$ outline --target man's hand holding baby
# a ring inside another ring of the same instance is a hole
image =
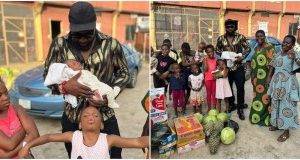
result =
[[[84,97],[88,98],[92,97],[94,93],[93,92],[90,88],[81,84],[77,81],[81,74],[81,72],[79,72],[79,73],[75,75],[75,76],[71,78],[67,81],[66,82],[63,87],[64,87],[64,88],[68,95],[69,94],[70,94],[77,97]]]
[[[98,107],[103,106],[107,106],[108,104],[108,100],[106,95],[103,95],[103,96],[98,92],[100,91],[94,91],[93,94],[94,95],[90,98],[88,98],[89,103],[93,106]]]

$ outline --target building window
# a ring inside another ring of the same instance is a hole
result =
[[[289,26],[289,33],[290,35],[294,35],[294,37],[297,33],[297,31],[298,23],[290,23]]]
[[[134,40],[135,31],[136,27],[135,25],[126,25],[126,41],[129,41]]]
[[[157,48],[158,50],[161,44],[162,44],[163,40],[167,38],[170,39],[174,49],[179,50],[183,42],[189,42],[192,49],[197,48],[199,42],[204,42],[215,45],[217,39],[219,35],[219,23],[218,10],[206,9],[198,9],[194,8],[178,7],[158,6],[154,5],[155,27],[155,31]]]
[[[35,42],[34,27],[34,22],[33,9],[31,5],[26,5],[17,3],[13,4],[9,3],[0,3],[0,6],[3,10],[0,9],[0,24],[1,22],[0,29],[0,65],[5,65],[17,63],[23,63],[32,62],[36,61]]]

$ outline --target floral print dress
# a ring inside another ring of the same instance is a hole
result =
[[[264,126],[269,126],[270,116],[268,109],[269,110],[270,103],[269,101],[269,97],[267,93],[269,86],[266,82],[269,72],[269,64],[271,63],[273,56],[275,53],[274,46],[268,43],[267,46],[260,50],[256,50],[251,63],[252,70],[251,71],[251,80],[253,84],[253,94],[254,94],[249,117],[252,124],[258,124]]]
[[[298,115],[297,106],[297,102],[300,101],[300,91],[298,82],[296,74],[292,72],[300,68],[300,67],[295,61],[295,59],[291,59],[287,54],[284,55],[280,53],[272,60],[271,64],[274,68],[274,74],[271,81],[268,93],[271,97],[271,117],[270,122],[272,126],[277,127],[284,130],[291,129],[299,127]],[[296,57],[300,57],[297,54]]]

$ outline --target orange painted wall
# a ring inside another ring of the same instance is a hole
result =
[[[136,21],[136,19],[135,18],[131,18],[131,16],[129,15],[125,15],[123,14],[118,17],[121,20],[117,22],[117,31],[115,39],[116,37],[121,43],[125,43],[126,39],[126,25],[134,25]]]
[[[64,35],[68,33],[69,29],[69,25],[68,16],[69,8],[62,8],[51,6],[46,4],[43,11],[42,16],[42,24],[43,46],[44,58],[47,56],[49,47],[52,41],[50,27],[51,23],[51,20],[54,20],[61,21],[61,26],[62,34],[60,35]],[[116,37],[113,37],[117,39],[122,43],[127,43],[126,40],[126,25],[131,25],[135,24],[136,20],[137,19],[133,17],[132,18],[130,14],[120,14],[118,17],[117,24]],[[97,20],[100,24],[101,22],[101,32],[102,32],[108,35],[112,35],[112,27],[113,13],[111,12],[101,12],[101,15],[98,11]],[[143,9],[144,13],[145,12],[145,8],[149,7],[148,3],[142,2],[127,2],[123,2],[124,7],[129,8],[131,4],[132,5],[136,5],[131,8],[133,10],[134,10],[139,7],[137,5],[140,5]],[[117,2],[92,2],[94,6],[102,7],[106,7],[116,8],[117,4]],[[73,4],[70,2],[62,2],[65,4]],[[141,11],[138,12],[142,12],[142,9]]]
[[[59,8],[47,6],[45,6],[43,10],[42,19],[42,32],[43,46],[44,58],[47,56],[49,47],[52,41],[51,32],[51,20],[61,21],[61,32],[63,36],[69,29],[68,13],[68,9],[63,8]]]
[[[104,34],[111,35],[112,33],[112,21],[113,17],[112,13],[101,13],[101,18],[98,20],[101,24],[101,32],[106,33]]]
[[[247,35],[248,33],[248,14],[250,13],[246,12],[238,12],[230,11],[225,14],[225,19],[231,19],[238,20],[238,29],[239,33],[244,34],[242,35]]]
[[[235,9],[239,8],[237,9],[251,10],[252,2],[242,1],[230,1],[226,2],[226,8],[229,9]]]
[[[135,12],[140,12],[145,14],[149,14],[149,2],[145,1],[146,2],[142,2],[128,1],[123,1],[122,4],[122,10],[130,11]]]
[[[278,14],[269,14],[269,17],[265,17],[261,16],[261,13],[257,12],[257,14],[256,12],[252,18],[252,36],[254,36],[256,31],[259,29],[258,26],[260,21],[268,22],[268,36],[276,37],[277,35],[277,28],[278,28],[277,24],[278,20]]]
[[[280,34],[281,40],[285,37],[284,36],[288,34],[289,27],[290,23],[297,23],[297,21],[294,17],[294,15],[284,15],[282,18],[282,22],[283,22],[281,26]]]

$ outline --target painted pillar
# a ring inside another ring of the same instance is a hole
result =
[[[282,4],[282,9],[278,17],[278,22],[277,27],[278,25],[277,32],[277,38],[280,39],[281,26],[282,18],[284,15],[286,8],[286,1],[283,1]]]
[[[149,46],[153,47],[154,50],[156,50],[156,45],[157,47],[156,42],[156,35],[155,24],[155,20],[154,11],[152,7],[150,6],[151,9],[149,17],[149,21],[150,25],[149,29],[150,35],[150,43],[151,45]]]
[[[226,6],[226,1],[224,0],[222,2],[222,4],[220,8],[219,21],[219,34],[222,35],[225,33],[225,26],[224,28],[225,20]]]
[[[251,9],[249,13],[248,20],[248,37],[251,37],[252,35],[252,17],[255,12],[255,1],[252,1]]]
[[[35,3],[34,1],[34,22],[35,40],[35,51],[37,54],[37,61],[43,61],[44,54],[43,52],[43,48],[42,31],[42,20],[41,22],[42,16],[42,12],[44,3],[36,1]]]
[[[118,16],[119,16],[122,9],[122,1],[118,1],[117,4],[118,2],[118,8],[117,8],[115,12],[114,10],[113,17],[112,23],[113,21],[112,26],[112,37],[115,38],[116,38],[116,33],[117,35],[116,31],[117,33],[117,22]]]

